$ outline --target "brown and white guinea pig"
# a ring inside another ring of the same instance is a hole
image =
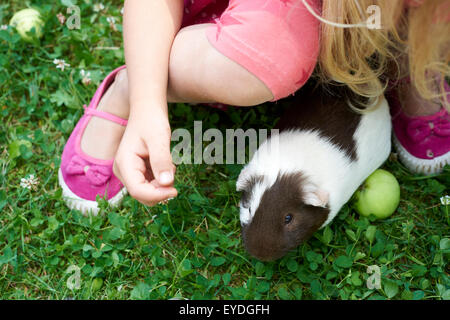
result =
[[[280,133],[271,135],[257,150],[250,161],[242,170],[237,181],[237,190],[242,192],[240,204],[240,217],[244,246],[251,255],[263,261],[268,261],[280,258],[309,238],[314,232],[330,223],[343,206],[368,176],[384,163],[390,154],[391,146],[391,122],[388,104],[383,96],[377,109],[361,114],[352,110],[344,96],[334,96],[322,89],[316,89],[306,95],[297,95],[292,102],[292,106],[281,118],[276,127]]]

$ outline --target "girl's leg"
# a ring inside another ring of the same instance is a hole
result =
[[[118,146],[126,128],[114,122],[98,117],[92,117],[88,123],[81,139],[81,149],[87,154],[99,159],[107,160],[114,158]],[[98,110],[113,114],[122,118],[127,119],[129,114],[128,91],[128,80],[123,70],[117,74],[115,79],[101,99],[97,108]]]
[[[422,116],[427,116],[432,115],[440,111],[443,102],[438,99],[434,101],[427,100],[421,97],[419,93],[415,87],[410,81],[405,81],[398,84],[396,91],[398,92],[399,98],[402,104],[403,112],[409,116],[413,117]],[[434,89],[437,95],[439,91],[438,84],[436,84]]]
[[[441,172],[444,166],[450,162],[450,136],[445,129],[450,124],[450,117],[448,112],[444,108],[445,102],[441,99],[427,100],[422,98],[409,78],[405,78],[400,80],[395,88],[393,88],[388,97],[390,101],[392,111],[393,135],[393,141],[400,160],[411,172],[422,174],[433,174]],[[437,94],[441,91],[438,84],[440,80],[438,75],[434,75],[435,84],[433,90]],[[406,56],[403,62],[403,70],[409,69],[405,62]],[[448,94],[450,91],[448,85],[444,89]]]
[[[205,30],[209,27],[209,23],[187,27],[181,30],[176,37],[171,52],[169,68],[168,102],[189,102],[193,103],[216,102],[239,106],[251,106],[260,104],[273,99],[273,94],[265,84],[254,75],[236,62],[226,57],[210,44],[205,34]]]
[[[216,102],[239,106],[251,106],[260,104],[273,99],[273,94],[262,81],[243,67],[219,52],[210,44],[204,32],[210,24],[201,24],[187,27],[180,30],[174,41],[170,57],[168,90],[167,95],[168,102],[182,102],[197,103]],[[81,140],[81,146],[84,152],[95,158],[106,159],[113,158],[119,144],[124,128],[116,124],[98,117],[93,117],[88,124]],[[125,118],[129,116],[128,83],[126,68],[119,72],[114,81],[100,101],[98,109]]]

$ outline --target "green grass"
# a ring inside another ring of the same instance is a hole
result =
[[[110,70],[124,63],[121,35],[121,1],[103,1],[106,10],[98,14],[92,10],[92,0],[78,1],[82,17],[80,30],[71,30],[59,24],[55,14],[67,11],[62,4],[50,5],[43,1],[26,2],[39,7],[46,19],[45,34],[39,43],[25,44],[12,28],[0,33],[0,110],[2,122],[0,126],[0,299],[166,299],[174,297],[218,299],[450,299],[448,258],[450,252],[449,207],[441,205],[440,198],[449,192],[450,170],[439,176],[425,178],[412,175],[392,157],[383,167],[395,175],[401,184],[402,197],[399,209],[388,220],[376,221],[358,216],[350,206],[345,206],[330,226],[318,232],[306,243],[279,261],[268,263],[259,262],[246,253],[241,242],[238,206],[239,195],[235,190],[235,181],[241,169],[241,165],[182,165],[177,168],[176,185],[180,195],[168,204],[148,208],[128,196],[119,209],[110,209],[102,202],[102,217],[87,217],[65,207],[57,181],[57,172],[61,152],[66,140],[100,81]],[[184,127],[192,130],[194,120],[203,120],[203,128],[270,128],[285,106],[281,102],[276,105],[265,105],[248,109],[230,109],[226,113],[202,107],[179,104],[170,106],[172,129]],[[16,0],[0,5],[0,25],[7,24],[13,13],[26,5],[21,1]],[[381,289],[368,289],[366,282],[370,276],[366,269],[374,264],[381,269]],[[28,190],[20,186],[20,179],[33,174],[40,180],[35,189]],[[92,84],[86,86],[81,83],[80,69],[91,72]],[[54,58],[65,60],[71,66],[63,71],[55,68]],[[109,15],[116,18],[118,31],[112,31],[106,19]],[[80,274],[80,287],[69,289],[78,270]]]

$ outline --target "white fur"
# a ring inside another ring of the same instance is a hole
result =
[[[306,176],[310,183],[306,186],[307,190],[305,202],[312,205],[323,206],[322,200],[328,198],[329,215],[322,228],[332,221],[341,208],[351,197],[356,190],[369,175],[384,163],[390,154],[391,146],[391,123],[388,103],[384,98],[380,106],[375,110],[363,115],[354,136],[356,143],[358,160],[353,161],[336,145],[329,140],[319,135],[318,131],[304,131],[296,130],[284,131],[277,135],[273,135],[258,148],[249,164],[244,167],[237,181],[237,191],[242,190],[246,180],[253,176],[261,176],[265,179],[253,188],[250,202],[251,212],[246,208],[241,207],[241,224],[248,224],[253,217],[264,191],[272,186],[279,174],[300,172]]]
[[[253,187],[252,192],[252,194],[250,202],[248,204],[248,208],[241,206],[240,216],[241,224],[245,224],[249,223],[254,215],[255,210],[257,209],[262,196],[264,192],[268,187],[268,186],[263,183],[262,184],[258,183]]]

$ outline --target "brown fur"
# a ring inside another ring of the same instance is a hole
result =
[[[337,88],[333,88],[334,94],[327,92],[323,89],[318,88],[316,89],[298,94],[289,100],[292,105],[282,116],[276,127],[281,131],[289,129],[310,130],[319,130],[321,135],[328,138],[335,144],[344,150],[346,154],[353,161],[357,160],[356,146],[353,135],[360,122],[361,115],[352,110],[347,104],[347,100],[356,101],[348,89],[344,88],[339,93]]]
[[[249,253],[261,260],[266,261],[273,260],[282,257],[290,250],[295,248],[310,237],[327,219],[329,211],[328,209],[306,205],[303,200],[303,192],[302,187],[305,183],[305,177],[300,173],[294,174],[287,174],[279,176],[271,188],[267,189],[262,196],[258,207],[250,224],[243,226],[242,232],[244,244]],[[291,214],[293,218],[289,224],[285,224],[285,218],[287,214]],[[244,194],[250,192],[254,185],[250,183],[245,188]],[[253,182],[257,183],[257,179]]]

